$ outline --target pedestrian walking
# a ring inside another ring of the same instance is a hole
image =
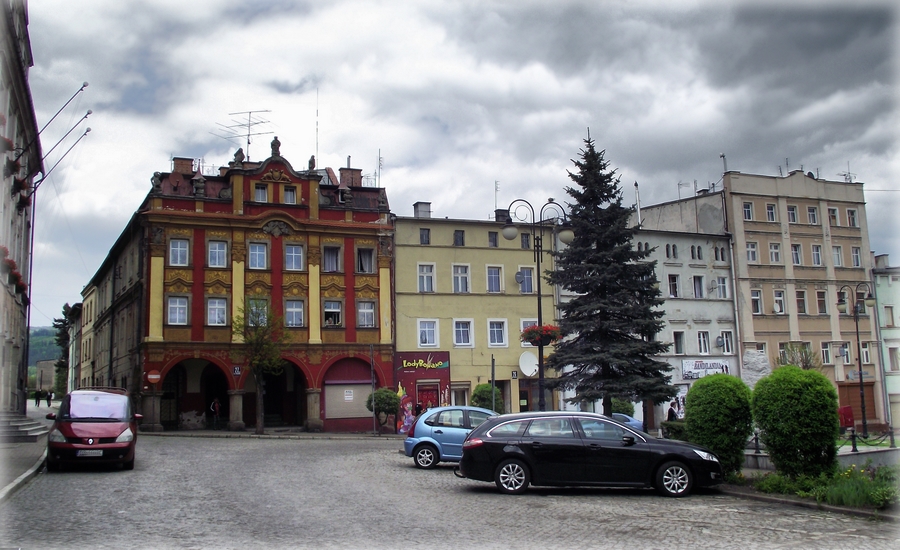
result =
[[[667,421],[675,421],[678,419],[676,405],[676,401],[672,401],[670,405],[667,416]]]
[[[39,407],[42,395],[42,391],[39,389],[35,389],[34,395],[35,397],[35,407]]]
[[[46,394],[46,396],[47,406],[50,407],[53,394],[53,392],[48,390]]]
[[[210,409],[213,413],[214,429],[217,430],[218,428],[218,423],[220,412],[220,404],[218,398],[214,398],[213,402],[211,404]]]

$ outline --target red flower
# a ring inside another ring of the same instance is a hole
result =
[[[11,139],[4,137],[0,137],[0,154],[7,153],[5,152],[13,151],[15,147],[13,142]]]
[[[521,341],[537,346],[541,343],[545,345],[557,340],[561,337],[561,332],[558,326],[552,325],[532,325],[522,330],[521,337]]]

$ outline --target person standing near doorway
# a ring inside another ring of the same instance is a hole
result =
[[[213,402],[211,403],[210,410],[212,411],[213,415],[214,430],[218,430],[218,423],[220,412],[220,404],[218,398],[214,398]]]

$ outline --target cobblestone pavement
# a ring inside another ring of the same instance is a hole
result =
[[[383,438],[294,440],[140,437],[135,471],[85,469],[55,474],[42,473],[0,505],[0,548],[367,548],[542,548],[713,549],[736,548],[894,549],[900,547],[897,523],[874,521],[833,513],[741,499],[709,490],[684,499],[662,498],[649,491],[533,488],[521,496],[500,495],[492,484],[456,479],[449,464],[430,471],[417,470],[410,459],[399,453],[400,440]]]

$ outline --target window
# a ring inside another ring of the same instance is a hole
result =
[[[807,207],[808,216],[808,220],[809,224],[814,225],[818,225],[819,221],[818,220],[818,214],[817,207]]]
[[[207,302],[207,324],[210,326],[226,326],[226,307],[227,303],[226,299],[220,298],[210,298]]]
[[[288,186],[284,188],[284,204],[296,204],[296,188],[292,186]]]
[[[422,319],[418,321],[418,330],[419,338],[418,347],[438,347],[437,332],[437,327],[438,321],[433,319]]]
[[[672,298],[679,298],[679,275],[673,275],[668,275],[669,297]]]
[[[691,257],[692,259],[696,259],[696,246],[692,245],[691,248]]]
[[[501,292],[501,278],[502,270],[500,267],[492,266],[487,266],[487,292],[492,293],[497,293]]]
[[[469,265],[452,265],[453,289],[453,293],[470,293]]]
[[[693,288],[694,298],[703,298],[704,294],[703,280],[703,276],[693,276]]]
[[[787,206],[788,220],[789,223],[798,223],[798,217],[797,206],[791,205]]]
[[[524,294],[529,294],[534,292],[534,287],[533,274],[534,272],[533,268],[527,267],[522,267],[519,271],[521,281],[520,284],[520,292]]]
[[[454,230],[453,241],[453,246],[465,246],[465,234],[464,230]]]
[[[753,204],[750,202],[743,202],[743,220],[753,220]]]
[[[221,268],[227,266],[227,243],[223,241],[210,241],[208,244],[208,266]]]
[[[434,264],[418,264],[418,289],[420,293],[434,292]]]
[[[168,300],[168,324],[173,325],[187,325],[188,298],[184,297],[170,297]]]
[[[849,342],[842,342],[840,349],[840,354],[843,358],[844,365],[851,365],[853,362],[851,355]]]
[[[674,351],[675,355],[685,355],[684,342],[684,331],[673,331]]]
[[[839,267],[843,265],[842,258],[842,246],[833,246],[833,262],[835,267]]]
[[[672,247],[672,254],[673,258],[677,259],[678,257],[677,245],[673,244]]]
[[[861,249],[858,247],[851,247],[851,259],[853,267],[861,267]]]
[[[304,305],[303,301],[295,300],[287,300],[285,306],[285,323],[287,327],[300,327],[304,326]]]
[[[787,360],[787,344],[783,342],[779,342],[779,358],[781,362],[781,363],[785,363]]]
[[[854,209],[847,209],[847,213],[848,225],[850,227],[859,227],[858,222],[857,215],[857,211]]]
[[[866,315],[866,306],[865,301],[866,297],[866,293],[862,292],[856,292],[856,306],[858,309],[860,315]]]
[[[325,246],[323,249],[323,272],[340,272],[340,247],[330,246]]]
[[[776,204],[767,204],[766,209],[767,221],[772,222],[777,221],[776,210]]]
[[[488,337],[489,347],[507,347],[506,328],[506,320],[488,320]]]
[[[454,320],[454,345],[461,347],[471,347],[475,344],[472,339],[472,320]]]
[[[698,331],[698,353],[701,355],[709,355],[710,350],[709,345],[709,331]]]
[[[722,299],[728,299],[727,286],[727,277],[717,277],[716,286],[717,298]]]
[[[811,245],[812,255],[812,262],[814,266],[822,266],[822,245]]]
[[[763,313],[762,291],[754,288],[751,292],[751,308],[752,314],[758,315]]]
[[[746,245],[747,261],[751,263],[757,263],[758,261],[757,246],[757,242],[747,242]]]
[[[376,326],[375,321],[375,303],[370,301],[359,301],[357,304],[357,327],[366,328],[373,328]]]
[[[827,365],[832,364],[832,359],[831,346],[830,342],[821,342],[821,359],[823,364]]]
[[[262,243],[250,243],[249,248],[249,269],[267,269],[267,253],[266,244]]]
[[[793,265],[802,265],[802,250],[800,244],[791,244],[791,257]]]
[[[698,260],[702,260],[703,258],[702,246],[698,246],[697,249],[697,258]]]
[[[294,271],[303,269],[303,248],[299,245],[285,245],[285,269]]]
[[[884,308],[884,321],[885,327],[895,327],[894,320],[894,310],[893,306],[889,306],[885,305]]]
[[[324,325],[327,327],[338,327],[342,325],[342,302],[334,300],[326,300],[324,303]]]
[[[900,371],[900,348],[893,347],[889,349],[890,371]]]
[[[770,263],[775,264],[781,264],[780,243],[769,243],[769,253],[770,257],[769,259]]]
[[[764,355],[766,354],[766,343],[764,342],[757,342],[755,345],[755,349],[760,353]]]
[[[722,340],[722,350],[723,354],[730,355],[734,354],[734,340],[732,331],[721,331],[720,337]]]
[[[823,315],[827,314],[827,295],[826,291],[821,290],[816,292],[817,300],[817,310],[818,314]]]
[[[268,198],[267,185],[261,184],[263,185],[257,184],[255,187],[255,202],[267,202]]]
[[[839,226],[839,213],[837,208],[828,208],[828,214],[829,222],[830,226]]]
[[[188,266],[188,240],[182,239],[173,239],[170,241],[169,252],[169,264],[172,266]]]
[[[359,248],[357,251],[357,272],[360,273],[369,273],[367,274],[375,273],[375,253],[374,249],[366,248]]]
[[[862,363],[867,364],[872,363],[869,350],[869,342],[860,342],[860,351]]]
[[[521,239],[521,248],[524,249],[531,249],[531,238],[530,240],[531,235],[528,233],[523,233],[520,235]]]
[[[268,319],[268,302],[264,299],[247,299],[246,316],[248,326],[266,326]]]
[[[774,290],[774,312],[777,314],[786,314],[785,301],[785,294],[783,290]]]
[[[488,231],[488,246],[492,248],[498,248],[498,232],[494,231]]]
[[[671,251],[671,247],[670,244],[666,244],[666,258],[670,258]]]
[[[797,314],[807,314],[806,307],[806,291],[802,290],[797,290],[796,294]]]
[[[419,230],[420,244],[423,245],[430,245],[430,228],[420,228]]]

